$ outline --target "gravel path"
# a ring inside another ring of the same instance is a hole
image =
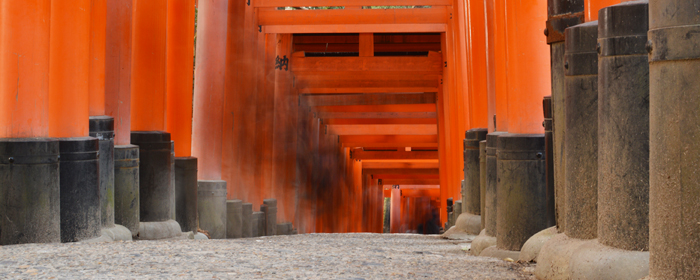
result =
[[[456,243],[433,236],[399,234],[308,234],[304,235],[283,236],[230,240],[187,240],[120,242],[91,244],[81,243],[55,244],[35,244],[0,246],[0,278],[76,279],[81,278],[114,279],[154,278],[159,279],[210,279],[215,278],[236,279],[532,279],[533,267],[494,259],[468,256]]]

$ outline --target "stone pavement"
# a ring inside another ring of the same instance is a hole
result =
[[[33,244],[0,246],[0,278],[83,279],[141,279],[145,278],[166,279],[180,278],[187,279],[210,279],[214,278],[231,279],[533,279],[534,267],[495,259],[468,256],[457,243],[434,236],[399,234],[312,234],[227,240],[190,240],[144,241],[100,243]]]

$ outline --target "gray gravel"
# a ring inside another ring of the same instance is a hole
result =
[[[78,278],[119,279],[149,278],[164,279],[182,278],[187,279],[210,279],[214,278],[237,279],[535,279],[532,275],[533,267],[489,258],[472,257],[462,250],[462,245],[434,236],[399,234],[361,234],[313,234],[228,240],[184,240],[119,242],[107,243],[31,244],[0,247],[0,278],[74,279]]]

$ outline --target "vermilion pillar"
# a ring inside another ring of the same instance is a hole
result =
[[[401,224],[401,191],[398,186],[392,186],[391,192],[390,217],[390,233],[399,233],[399,228]]]
[[[542,98],[551,94],[549,48],[546,42],[546,37],[542,35],[543,25],[547,19],[547,0],[527,1],[508,1],[506,3],[507,54],[508,90],[508,133],[543,133]]]
[[[80,0],[68,2],[53,0],[51,6],[51,25],[49,75],[49,136],[61,138],[68,137],[81,137],[88,136],[88,124],[89,120],[88,103],[88,81],[90,65],[89,57],[90,49],[90,0]]]
[[[106,24],[107,0],[91,0],[90,36],[90,48],[89,89],[89,116],[100,116],[105,114],[105,63],[106,41]]]
[[[131,80],[132,6],[133,0],[107,0],[106,29],[105,82],[105,114],[115,118],[115,145],[125,145],[130,144],[131,114]]]
[[[486,18],[485,1],[469,0],[467,6],[469,43],[467,60],[469,64],[469,78],[468,83],[470,87],[468,108],[470,124],[470,128],[488,128],[488,102],[487,53]]]
[[[494,0],[494,61],[495,97],[495,114],[490,118],[495,118],[494,125],[494,131],[508,131],[508,94],[509,82],[507,73],[507,58],[508,52],[506,47],[507,41],[506,0]]]
[[[166,130],[171,133],[171,139],[175,141],[175,156],[180,157],[186,157],[191,155],[192,127],[193,68],[194,42],[194,28],[195,0],[181,0],[177,1],[169,1],[167,13],[166,65],[166,93],[167,97],[166,108]]]
[[[133,0],[132,56],[131,73],[131,131],[165,131],[166,87],[166,23],[168,0]]]
[[[43,137],[47,137],[49,133],[48,101],[49,61],[50,0],[35,0],[33,1],[3,1],[0,7],[0,138]]]
[[[496,0],[487,0],[484,2],[485,8],[485,20],[486,24],[485,29],[486,32],[485,37],[486,48],[485,49],[486,55],[485,59],[486,64],[485,73],[486,80],[487,110],[487,119],[489,132],[495,131],[495,126],[496,126],[494,117],[496,113],[496,66],[495,61],[496,57],[495,50],[496,26],[495,21],[496,17],[495,10],[495,4]]]
[[[197,45],[194,98],[193,139],[192,155],[198,158],[198,176],[200,180],[220,180],[222,156],[230,156],[222,154],[222,140],[223,120],[225,71],[228,5],[228,1],[208,0],[200,0],[198,8]]]
[[[624,0],[584,0],[584,11],[585,21],[588,22],[598,20],[599,9],[626,1]]]

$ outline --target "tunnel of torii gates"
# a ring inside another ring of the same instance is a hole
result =
[[[225,197],[251,203],[256,210],[267,197],[277,199],[278,221],[289,222],[300,232],[383,232],[385,205],[390,205],[390,232],[413,230],[436,211],[441,225],[449,221],[447,200],[463,202],[454,212],[480,213],[478,200],[488,207],[489,191],[475,187],[466,155],[498,148],[498,246],[513,247],[501,239],[501,215],[519,216],[519,211],[503,214],[501,208],[546,204],[534,214],[547,217],[546,226],[558,225],[568,236],[582,238],[576,226],[593,218],[589,238],[595,238],[595,207],[610,212],[608,196],[572,187],[569,181],[585,183],[604,169],[588,169],[588,156],[596,154],[589,134],[598,131],[596,115],[584,112],[595,100],[563,99],[564,88],[583,91],[611,85],[602,72],[598,83],[569,86],[570,77],[597,78],[596,37],[601,62],[608,55],[649,52],[649,64],[638,64],[650,67],[651,109],[647,144],[653,157],[664,157],[664,161],[651,161],[651,178],[640,175],[650,192],[622,196],[649,200],[640,221],[669,227],[679,225],[660,221],[685,221],[689,225],[671,233],[681,241],[697,232],[700,221],[684,220],[698,217],[696,176],[674,170],[697,167],[691,156],[697,156],[696,142],[696,96],[689,97],[698,84],[693,78],[670,73],[675,61],[691,58],[690,73],[696,73],[694,40],[658,29],[698,24],[697,10],[681,1],[651,1],[648,10],[650,34],[647,44],[647,4],[616,5],[605,13],[601,9],[621,2],[613,0],[271,0],[1,0],[0,9],[0,173],[3,211],[35,199],[39,208],[58,196],[55,179],[60,158],[61,212],[78,211],[73,202],[90,205],[95,190],[80,187],[82,161],[106,158],[90,139],[113,139],[115,173],[129,164],[140,166],[141,221],[171,219],[163,200],[174,199],[171,191],[159,189],[159,180],[170,182],[195,169],[201,187],[225,186]],[[634,39],[625,37],[611,48],[606,38],[620,26],[642,29]],[[597,28],[600,11],[602,25],[641,9],[640,24],[623,24]],[[160,166],[170,166],[171,157],[157,156],[174,153],[174,179],[158,177]],[[521,197],[503,201],[502,185]],[[617,91],[645,86],[641,77]],[[601,109],[599,137],[605,137],[603,117],[610,112]],[[369,8],[375,5],[411,5],[415,8]],[[598,233],[604,236],[607,217],[601,214]],[[618,247],[629,250],[650,250],[648,241],[639,247]],[[667,88],[673,95],[653,96],[653,92]],[[649,235],[659,237],[660,229],[652,226]],[[319,6],[337,6],[343,9],[312,9]],[[3,235],[14,224],[2,223]],[[565,147],[571,158],[557,152]],[[565,34],[567,63],[563,63]],[[17,190],[22,185],[42,188]],[[658,195],[659,187],[670,196]],[[597,164],[605,164],[604,152]],[[562,143],[565,127],[569,136]],[[144,196],[144,186],[153,186]],[[663,214],[676,211],[687,215]]]
[[[401,219],[392,219],[391,232],[421,223],[431,209],[439,210],[441,224],[447,221],[447,198],[461,199],[461,182],[464,178],[463,141],[467,130],[477,128],[520,134],[543,134],[543,97],[550,95],[550,50],[543,32],[547,18],[547,1],[457,0],[178,0],[35,0],[19,1],[3,0],[0,12],[2,44],[0,138],[50,137],[51,138],[89,137],[89,116],[113,116],[116,146],[133,144],[130,131],[165,131],[170,133],[176,157],[197,157],[198,180],[225,180],[228,198],[253,203],[255,210],[264,198],[277,198],[279,220],[291,222],[302,232],[382,232],[384,198],[391,198],[392,213],[415,211]],[[617,1],[589,1],[585,20],[596,20],[598,9]],[[372,5],[419,5],[427,7],[403,9],[362,9]],[[278,7],[309,7],[342,5],[345,9],[283,9]],[[195,46],[195,9],[199,12]],[[196,48],[196,68],[191,69]]]

